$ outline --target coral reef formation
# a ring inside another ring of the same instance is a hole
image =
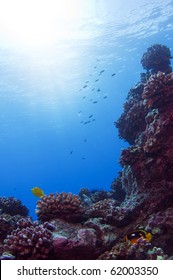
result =
[[[83,225],[79,223],[75,223],[73,224],[62,220],[56,219],[51,221],[51,223],[55,226],[56,230],[54,230],[53,235],[53,258],[56,259],[93,259],[97,258],[98,254],[96,250],[97,236],[97,235],[94,229],[93,229],[88,226],[83,226]]]
[[[0,242],[3,242],[8,233],[9,235],[12,230],[16,229],[18,220],[19,220],[23,217],[25,217],[28,215],[29,211],[27,207],[23,205],[21,201],[13,197],[7,197],[9,198],[4,197],[0,197]],[[1,249],[0,251],[1,253]]]
[[[64,192],[60,193],[45,195],[37,202],[36,214],[37,214],[40,221],[48,221],[54,218],[62,218],[66,220],[75,221],[77,221],[81,219],[84,209],[83,211],[82,203],[78,196],[76,195],[72,195],[72,193],[67,193]]]
[[[11,214],[9,215],[13,216],[18,214],[22,216],[27,216],[29,212],[29,211],[26,206],[24,206],[20,200],[13,197],[7,197],[9,198],[4,197],[0,197],[0,212],[2,213]]]
[[[137,243],[136,244],[132,244],[123,242],[121,242],[114,246],[112,248],[110,251],[107,251],[103,254],[99,256],[99,259],[106,260],[164,260],[168,258],[168,256],[164,254],[163,250],[161,248],[157,247],[152,247],[151,243],[147,243],[146,241],[142,239],[138,239]]]
[[[121,138],[125,140],[131,144],[134,144],[136,139],[141,133],[141,132],[145,130],[146,125],[145,120],[145,116],[146,112],[142,99],[142,94],[144,87],[143,83],[139,83],[133,88],[131,88],[128,94],[126,103],[124,105],[124,111],[120,117],[115,123],[115,124],[118,129],[120,139]]]
[[[169,48],[163,45],[159,44],[155,44],[150,47],[147,50],[143,55],[141,61],[143,68],[149,71],[150,69],[152,74],[156,73],[159,71],[165,72],[166,73],[170,73],[172,70],[170,65],[171,63],[171,53]]]
[[[52,233],[46,226],[46,224],[43,224],[39,225],[38,222],[33,222],[29,219],[23,218],[18,221],[17,225],[17,229],[13,230],[9,236],[8,234],[6,238],[4,241],[2,259],[6,259],[9,255],[10,253],[13,257],[14,255],[16,259],[46,259],[51,249],[52,241]]]
[[[79,194],[78,194],[81,200],[87,205],[97,202],[104,199],[110,198],[111,194],[108,192],[104,190],[94,189],[95,190],[90,190],[87,188],[81,188]]]
[[[1,210],[0,223],[3,229],[0,234],[1,242],[1,259],[76,259],[129,260],[143,259],[150,260],[173,259],[173,142],[173,75],[170,64],[171,54],[167,46],[156,44],[147,49],[141,60],[143,68],[148,71],[141,73],[140,81],[129,91],[122,115],[115,123],[120,137],[129,143],[129,147],[122,151],[119,161],[123,168],[111,185],[111,190],[107,192],[103,190],[90,190],[86,188],[81,189],[78,195],[66,193],[43,195],[37,203],[36,213],[38,217],[38,222],[33,222],[26,217],[21,220],[21,216],[28,215],[17,201],[17,207],[13,199],[9,200],[4,198],[0,198],[0,206]],[[136,231],[135,239],[130,239]],[[15,212],[10,205],[14,205]],[[153,237],[147,240],[148,236]]]

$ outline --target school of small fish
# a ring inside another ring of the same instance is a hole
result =
[[[100,70],[98,74],[98,78],[95,79],[94,82],[89,80],[86,80],[83,86],[79,90],[79,92],[87,90],[89,90],[90,83],[91,83],[93,87],[93,82],[99,85],[101,75],[107,70],[103,69],[101,70]],[[93,113],[89,115],[88,115],[87,119],[83,120],[80,121],[81,124],[86,125],[96,121],[95,117],[94,119],[94,115]],[[94,87],[91,88],[91,92],[95,92],[100,93],[102,91],[100,87],[98,86],[99,87]],[[90,98],[89,101],[90,102],[94,105],[98,103],[99,101],[95,98]],[[82,99],[85,100],[89,99],[88,98],[88,91],[87,94],[83,95],[82,94]],[[82,110],[79,110],[78,112],[78,116],[82,116]],[[102,99],[106,99],[109,97],[106,95],[102,95]],[[110,77],[114,77],[116,74],[115,72],[111,74]],[[70,153],[71,156],[75,150],[71,150]],[[96,65],[95,64],[94,69],[97,69],[98,67],[98,65]],[[82,160],[86,159],[85,157],[81,157]],[[96,59],[99,64],[100,60],[98,59]],[[88,75],[91,77],[92,75],[93,74]],[[86,142],[86,139],[84,139],[84,142]],[[100,98],[100,95],[99,96]]]

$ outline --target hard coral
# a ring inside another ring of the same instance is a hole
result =
[[[19,200],[13,197],[7,197],[9,198],[4,197],[0,197],[0,205],[1,213],[11,214],[9,215],[14,216],[18,214],[22,216],[27,216],[29,212],[28,208],[25,206],[21,204],[23,203]]]
[[[8,234],[13,230],[16,229],[17,225],[17,221],[21,219],[22,217],[23,216],[19,215],[12,216],[8,214],[6,214],[4,213],[0,215],[0,241],[2,241],[7,235]]]
[[[110,198],[111,195],[112,194],[102,189],[98,189],[90,190],[87,188],[81,188],[79,194],[78,194],[80,198],[85,205],[92,205],[90,204],[95,203],[104,199]]]
[[[140,83],[130,90],[128,94],[127,101],[124,105],[124,111],[120,117],[115,123],[115,125],[118,129],[119,135],[119,137],[124,139],[130,143],[128,144],[133,144],[135,143],[135,139],[139,136],[142,131],[144,131],[146,126],[144,118],[146,113],[146,110],[143,104],[142,98],[142,94],[144,86],[144,85]]]
[[[126,194],[122,187],[122,172],[119,172],[118,177],[115,179],[114,180],[111,185],[111,189],[112,189],[113,196],[117,201],[122,202],[124,199]]]
[[[151,70],[151,73],[156,73],[159,71],[166,72],[164,73],[169,73],[173,70],[172,69],[170,65],[171,63],[170,59],[173,57],[171,57],[171,53],[169,48],[163,45],[159,44],[155,44],[150,47],[147,50],[143,55],[141,61],[141,63],[144,69],[149,70],[147,71]]]
[[[11,254],[17,259],[28,259],[26,260],[46,259],[51,249],[52,241],[52,232],[47,228],[45,224],[40,225],[36,222],[32,222],[30,219],[26,219],[22,218],[24,219],[19,220],[17,229],[13,230],[9,236],[8,234],[6,238],[4,241],[2,259],[7,257],[5,256],[10,253]]]
[[[51,194],[43,196],[37,203],[36,214],[37,214],[40,221],[48,221],[54,218],[59,218],[63,219],[67,221],[68,220],[75,222],[80,220],[82,216],[84,210],[81,201],[77,195],[73,195],[69,193],[62,192],[62,193]]]
[[[163,250],[161,248],[153,247],[152,247],[150,243],[147,243],[145,239],[140,238],[137,243],[133,244],[129,242],[121,242],[116,245],[109,251],[107,251],[99,257],[99,259],[106,260],[153,260],[166,259],[169,257],[168,256],[164,254]]]
[[[166,75],[165,73],[159,71],[157,74],[151,75],[144,87],[144,91],[143,92],[142,97],[144,100],[144,104],[146,108],[151,109],[156,108],[163,107],[163,105],[168,105],[167,103],[173,102],[173,73],[170,73]]]
[[[86,209],[85,214],[89,217],[99,217],[106,218],[108,214],[113,211],[113,209],[117,207],[119,204],[119,202],[113,199],[105,199],[95,203]]]

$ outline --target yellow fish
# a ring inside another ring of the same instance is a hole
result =
[[[44,192],[41,188],[37,187],[35,187],[31,189],[32,193],[37,197],[42,198],[40,197],[44,196]]]
[[[152,234],[150,233],[148,233],[144,230],[135,230],[126,235],[124,239],[126,240],[124,241],[129,241],[132,243],[130,244],[135,244],[137,243],[139,238],[141,238],[145,240],[147,241],[145,242],[150,242],[152,238]]]

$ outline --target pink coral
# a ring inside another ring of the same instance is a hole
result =
[[[51,248],[52,242],[52,233],[51,231],[47,229],[46,225],[40,225],[36,222],[32,222],[30,219],[26,219],[22,218],[18,223],[18,225],[17,229],[13,230],[9,236],[8,234],[5,240],[4,239],[3,251],[2,260],[4,255],[5,256],[9,253],[15,256],[16,259],[45,259],[47,258]]]
[[[84,211],[81,201],[77,195],[73,195],[69,193],[62,192],[62,193],[51,194],[43,196],[37,203],[36,213],[38,216],[39,220],[44,221],[48,221],[54,218],[61,218],[67,220],[73,221],[77,221],[81,219]]]

